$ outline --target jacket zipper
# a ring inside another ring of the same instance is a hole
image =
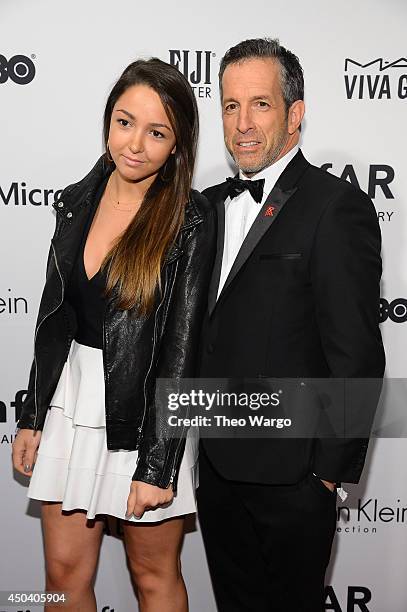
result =
[[[169,484],[172,484],[174,480],[177,463],[179,452],[180,449],[182,444],[184,431],[185,431],[185,426],[184,424],[181,434],[180,433],[178,444],[175,451],[175,454],[173,466],[170,473],[170,477]]]
[[[56,267],[61,281],[62,289],[61,299],[58,305],[41,320],[36,329],[34,341],[34,352],[35,374],[34,401],[35,405],[35,410],[34,431],[36,429],[38,414],[37,389],[37,380],[38,370],[36,350],[36,344],[38,332],[43,322],[58,310],[58,308],[62,305],[64,297],[64,281],[61,273],[59,268],[54,245],[51,240],[51,244]]]
[[[184,432],[185,428],[186,427],[184,427],[177,446],[175,453],[174,463],[171,472],[170,477],[169,484],[172,484],[174,480],[177,462],[180,447],[183,440],[182,436]]]
[[[151,360],[149,366],[148,370],[145,377],[143,386],[144,398],[144,410],[142,420],[140,425],[138,429],[141,434],[143,427],[147,408],[146,387],[147,380],[151,370],[154,359],[156,340],[156,335],[158,315],[159,311],[163,304],[165,295],[166,285],[165,286],[163,292],[161,301],[157,308],[155,315],[154,327],[153,334],[153,343]]]
[[[178,444],[176,448],[174,462],[170,475],[170,479],[169,484],[172,484],[174,480],[176,468],[177,460],[179,452],[183,438],[182,435],[185,429],[184,425],[182,432],[181,436],[180,436]],[[177,263],[177,267],[175,271],[174,276],[173,286],[174,286],[178,265],[178,261]],[[170,295],[171,297],[172,291],[172,287],[171,290]]]

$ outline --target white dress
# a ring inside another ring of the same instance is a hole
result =
[[[107,450],[106,437],[104,393],[104,378],[102,350],[80,344],[73,340],[68,358],[65,364],[45,419],[37,457],[27,494],[29,498],[41,500],[62,502],[62,510],[85,509],[90,520],[100,513],[124,519],[133,475],[136,467],[138,451]],[[187,437],[185,451],[180,468],[177,490],[173,500],[168,506],[146,511],[140,520],[132,516],[127,519],[138,523],[159,521],[172,517],[196,512],[196,501],[195,492],[197,485],[198,428],[190,428]]]

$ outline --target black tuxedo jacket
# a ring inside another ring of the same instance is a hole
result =
[[[385,364],[384,352],[379,326],[379,310],[381,267],[381,237],[374,206],[366,194],[348,183],[310,164],[300,150],[286,167],[256,218],[238,254],[220,295],[216,301],[221,268],[224,237],[224,202],[227,196],[227,182],[206,189],[204,193],[218,211],[218,235],[217,254],[210,288],[208,312],[203,327],[200,360],[200,378],[256,378],[261,377],[302,378],[382,378]],[[202,439],[207,455],[217,470],[228,479],[269,484],[296,483],[312,471],[321,478],[335,482],[359,482],[368,445],[368,438],[324,438],[260,439]],[[373,398],[377,405],[378,395]]]

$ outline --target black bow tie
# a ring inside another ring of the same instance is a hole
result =
[[[230,178],[230,177],[225,180],[228,182],[228,194],[231,199],[241,194],[247,189],[250,193],[254,200],[258,203],[262,201],[265,179],[249,180],[244,180],[237,178]]]

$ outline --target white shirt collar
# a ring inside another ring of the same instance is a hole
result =
[[[251,178],[246,177],[240,169],[238,178],[246,180],[256,180],[264,178],[265,180],[263,195],[263,202],[274,186],[280,176],[288,164],[296,155],[299,149],[299,145],[297,143],[293,148],[277,161],[256,174]]]

